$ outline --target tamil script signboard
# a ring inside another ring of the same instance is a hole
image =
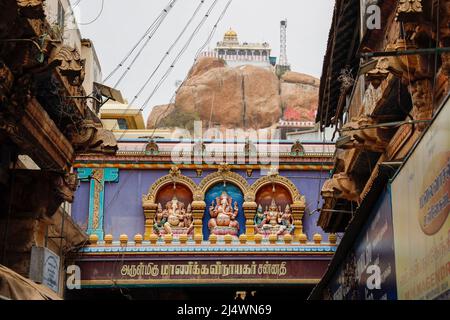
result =
[[[357,238],[352,248],[328,285],[325,293],[327,299],[338,300],[389,300],[396,299],[396,288],[395,269],[392,218],[390,198],[389,194],[386,190],[382,195],[371,214],[367,222]]]
[[[450,263],[449,237],[450,233],[450,222],[448,218],[450,207],[450,103],[447,102],[406,163],[392,183],[393,217],[395,240],[395,255],[397,271],[398,299],[450,299],[449,283]]]
[[[81,270],[82,286],[96,286],[116,284],[128,285],[139,284],[143,285],[148,284],[203,284],[250,283],[275,283],[279,284],[286,283],[317,283],[325,271],[329,259],[294,259],[286,258],[286,260],[255,259],[235,260],[222,259],[218,260],[214,259],[199,260],[190,258],[181,260],[156,259],[146,256],[139,258],[129,257],[122,261],[105,259],[101,262],[97,260],[88,260],[76,261]]]
[[[30,267],[30,279],[45,285],[57,293],[59,292],[60,261],[60,257],[47,248],[33,246],[32,249]]]

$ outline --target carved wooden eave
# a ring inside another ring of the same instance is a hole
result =
[[[423,11],[422,0],[399,0],[396,12],[396,20],[402,22],[409,22],[417,19],[419,15],[423,13]]]
[[[353,149],[353,148],[381,153],[384,152],[389,140],[388,130],[383,128],[366,128],[378,124],[372,119],[365,116],[361,116],[346,124],[342,127],[343,133],[341,139],[346,141],[337,147],[339,148],[346,149]]]
[[[355,163],[356,163],[356,160],[360,153],[360,150],[356,149],[357,148],[349,149],[345,149],[337,148],[335,154],[335,163],[334,167],[337,173],[338,172],[351,172]]]
[[[17,4],[19,11],[20,14],[24,17],[34,19],[44,18],[45,16],[43,4],[43,0],[17,0]]]
[[[0,210],[8,210],[10,205],[11,210],[17,218],[24,218],[45,219],[53,216],[64,201],[73,202],[74,196],[77,186],[77,179],[76,174],[64,174],[39,170],[14,170],[15,183],[13,188],[11,188],[6,192],[0,195],[1,202],[0,206]]]
[[[69,131],[69,137],[71,142],[74,146],[77,153],[90,154],[94,153],[113,154],[117,153],[118,147],[116,139],[112,132],[103,128],[101,123],[98,123],[93,120],[84,120],[82,124],[78,127],[72,126]]]
[[[334,181],[333,179],[329,179],[327,180],[326,180],[322,187],[321,191],[321,195],[324,201],[322,208],[327,210],[329,209],[333,209],[336,202],[336,199],[334,185]]]
[[[12,73],[6,65],[0,61],[0,104],[6,102],[7,98],[9,95],[11,91],[13,85],[14,79],[14,77]]]
[[[36,99],[33,98],[26,106],[23,115],[18,122],[13,118],[6,118],[0,113],[0,128],[6,131],[11,139],[21,148],[24,153],[29,155],[40,168],[44,170],[56,170],[69,171],[75,156],[73,148],[70,142],[61,133],[56,125]]]
[[[70,250],[81,245],[85,244],[88,239],[88,236],[72,218],[69,214],[64,212],[64,210],[60,207],[56,212],[51,218],[52,219],[47,219],[48,227],[48,237],[59,237],[62,233],[64,238],[62,240],[63,250],[63,254],[67,253],[69,249]],[[62,226],[64,226],[64,230],[60,230]]]
[[[376,89],[378,89],[382,82],[387,80],[389,75],[393,75],[397,77],[402,77],[403,74],[402,65],[400,65],[398,60],[394,59],[391,57],[383,57],[378,59],[375,69],[369,71],[366,75],[366,81],[370,82],[371,85]]]
[[[441,69],[438,76],[437,84],[439,88],[437,95],[438,98],[444,98],[450,91],[450,52],[443,52],[441,55],[441,63],[442,61]],[[440,30],[439,28],[440,46],[443,47],[450,47],[450,25],[449,21],[450,13],[450,1],[440,1]]]
[[[332,198],[339,199],[343,199],[359,203],[360,199],[360,191],[357,189],[355,181],[349,174],[343,173],[338,173],[324,183],[321,193],[323,198],[327,198],[328,199]]]
[[[64,87],[67,93],[67,96],[85,96],[85,93],[82,84],[84,80],[85,72],[84,70],[85,62],[81,57],[77,49],[61,44],[53,44],[49,56],[48,63],[48,67],[54,68],[54,75]],[[82,99],[70,99],[70,102],[75,105],[79,113],[82,117],[86,117],[86,108],[87,110],[86,100]]]
[[[77,49],[61,44],[55,46],[50,55],[49,60],[49,65],[56,66],[61,75],[67,78],[68,82],[71,86],[81,86],[84,80],[85,72],[84,73],[85,60],[80,58],[81,57]]]
[[[428,62],[423,55],[404,55],[400,56],[379,57],[377,63],[376,68],[370,71],[366,75],[367,79],[376,89],[380,84],[381,82],[387,78],[390,73],[401,79],[403,83],[407,84],[416,79],[430,78],[432,75],[430,69],[428,66]],[[403,39],[398,39],[393,43],[387,45],[385,51],[401,51],[418,49],[416,45],[407,42]]]

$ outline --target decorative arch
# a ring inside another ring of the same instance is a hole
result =
[[[234,184],[241,190],[244,195],[245,201],[248,201],[248,193],[250,186],[245,178],[238,174],[230,171],[229,165],[225,164],[221,164],[218,171],[214,173],[210,174],[203,179],[198,186],[198,193],[194,196],[194,200],[203,200],[208,189],[214,185],[220,182],[226,181]]]
[[[184,185],[191,191],[194,198],[197,193],[197,187],[194,181],[188,177],[182,175],[178,167],[174,166],[170,170],[169,174],[160,178],[154,183],[152,185],[149,189],[147,194],[143,196],[143,202],[148,202],[155,203],[156,197],[159,191],[168,184],[174,184],[172,183],[180,184]]]
[[[304,202],[305,200],[304,196],[302,196],[295,185],[288,179],[282,176],[278,174],[271,174],[267,176],[262,177],[255,181],[250,187],[249,192],[253,197],[252,201],[255,201],[256,194],[260,188],[268,184],[278,184],[283,186],[289,191],[291,196],[294,203],[299,202]]]

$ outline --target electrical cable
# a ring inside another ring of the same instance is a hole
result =
[[[103,0],[102,0],[101,4],[101,8],[98,14],[94,19],[87,23],[81,23],[80,21],[79,25],[85,25],[83,26],[89,25],[95,22],[99,19],[103,12],[104,8],[105,1]],[[82,1],[80,0],[81,1],[77,3],[79,3]]]
[[[120,62],[108,75],[104,80],[104,82],[108,81],[123,65],[139,46],[144,40],[147,36],[155,27],[163,16],[171,10],[175,5],[177,0],[170,0],[166,7],[163,10],[147,29],[145,33],[143,35],[127,54],[124,57]]]
[[[164,21],[167,16],[169,12],[170,11],[165,11],[161,18],[158,22],[154,29],[151,31],[143,45],[138,52],[131,62],[117,81],[114,86],[115,89],[122,81],[126,76],[141,55],[144,50],[147,46]]]
[[[171,52],[188,28],[198,13],[205,1],[206,0],[201,0],[199,4],[195,10],[193,14],[184,27],[178,36],[163,56],[160,61],[156,68],[155,68],[151,74],[147,79],[144,84],[137,93],[129,104],[133,105],[140,95],[145,89],[153,77],[159,69]]]
[[[194,59],[194,65],[197,60],[202,50],[209,44],[215,33],[220,22],[223,18],[228,10],[233,0],[229,0],[213,27],[208,37],[204,43],[199,49]],[[159,121],[161,118],[167,111],[173,102],[179,89],[183,86],[188,77],[188,74],[183,81],[182,81],[173,95],[170,100],[169,103],[164,111],[165,112],[160,113],[160,114],[155,122],[155,126],[153,131],[150,137],[153,137],[156,130],[158,126]]]
[[[207,39],[197,52],[195,59],[194,57],[194,62],[197,60],[198,56],[201,52],[209,43],[214,35],[217,28],[220,22],[223,18],[228,10],[233,0],[229,0],[227,4],[224,8],[221,14],[214,25]],[[121,185],[115,193],[111,198],[111,199],[105,207],[105,212],[109,209],[115,199],[122,189],[126,184],[127,180],[132,176],[128,175],[121,183]],[[169,103],[164,112],[159,115],[157,121],[159,121],[161,117],[168,109],[176,96],[178,89],[172,96]],[[153,138],[157,126],[157,122],[155,122],[155,127],[151,135]],[[186,76],[183,82],[179,85],[178,90],[183,84],[187,80],[188,76]],[[124,131],[117,141],[121,140],[125,134],[126,131]],[[131,106],[129,104],[128,108]]]
[[[127,107],[123,112],[122,114],[124,114],[131,108],[132,104],[133,103],[129,103]],[[124,130],[124,131],[121,136],[117,139],[118,141],[122,139],[127,130]],[[115,130],[117,127],[118,124],[117,121],[111,130],[111,131]],[[167,76],[165,76],[163,81],[160,80],[158,88],[160,87],[160,86]],[[213,6],[214,4],[214,7],[218,0],[214,0]],[[193,37],[193,36],[194,35],[191,35],[189,44]],[[184,53],[185,49],[186,50],[183,46],[182,52]],[[173,68],[174,64],[175,63],[172,63],[171,68]],[[209,12],[212,10],[211,7],[210,8],[208,11]],[[197,28],[193,31],[196,32],[198,27],[198,25]],[[207,12],[206,19],[209,14]],[[205,20],[206,21],[204,17],[201,21]],[[173,0],[173,2],[174,4],[176,0]],[[180,54],[181,53],[177,54],[180,55]],[[184,48],[184,52],[183,50]],[[185,46],[186,48],[186,45]],[[178,56],[177,57],[178,59]],[[169,69],[170,71],[170,68]]]
[[[172,62],[169,68],[161,78],[157,84],[154,89],[145,101],[140,109],[141,112],[146,108],[148,104],[151,99],[167,78],[170,74],[178,61],[182,56],[188,48],[190,44],[199,31],[202,27],[208,18],[214,8],[217,4],[219,0],[214,0],[207,12],[203,18],[197,26],[181,50]]]

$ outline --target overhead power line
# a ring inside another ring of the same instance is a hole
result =
[[[206,0],[201,0],[199,4],[186,24],[178,36],[163,56],[160,61],[156,68],[153,71],[147,79],[144,84],[137,93],[134,97],[132,101],[131,100],[130,105],[133,105],[140,95],[145,89],[150,82],[153,77],[170,54],[173,49],[185,33],[188,28],[191,24],[194,19],[197,15],[205,1]]]
[[[89,22],[85,23],[81,23],[80,21],[79,25],[84,25],[82,26],[89,25],[95,22],[99,19],[103,12],[104,8],[105,0],[101,0],[101,8],[99,12],[95,18]],[[78,2],[78,4],[82,1],[80,0],[80,2]]]
[[[178,0],[170,0],[167,6],[163,10],[160,14],[152,23],[147,29],[143,35],[127,54],[124,57],[116,67],[111,72],[104,80],[104,82],[108,81],[125,63],[139,46],[148,36],[147,41],[144,47],[146,46],[164,20],[164,19],[175,5]],[[142,52],[142,48],[140,52]]]
[[[194,59],[194,63],[202,51],[209,43],[214,35],[218,25],[225,15],[231,4],[233,0],[229,0],[227,4],[224,8],[221,14],[214,25],[207,39],[203,45],[199,49]],[[111,199],[105,207],[105,210],[108,210],[113,203],[117,198],[117,196],[121,191],[124,187],[131,176],[132,175],[128,175],[121,184],[114,194]],[[151,135],[152,138],[157,127],[157,123],[161,117],[163,113],[162,112],[158,119],[156,123],[155,122],[155,127]],[[126,131],[125,130],[117,140],[120,141],[123,137]],[[182,86],[186,80],[188,76],[186,76],[184,80],[178,88]],[[176,91],[170,101],[171,104],[176,95]],[[169,104],[165,111],[171,105]],[[131,106],[129,104],[128,108]]]
[[[140,109],[141,112],[146,108],[148,104],[151,99],[167,78],[175,66],[178,61],[187,49],[192,41],[204,24],[208,18],[214,8],[217,4],[219,0],[214,0],[214,1],[209,8],[205,15],[195,29],[183,47],[173,61],[168,69],[165,73],[161,78],[152,92],[145,101]]]
[[[215,33],[220,22],[223,18],[228,10],[233,0],[229,0],[224,8],[221,13],[221,14],[214,25],[208,37],[204,43],[199,49],[196,54],[194,58],[194,65],[197,60],[199,56],[206,46],[208,46]],[[179,89],[183,86],[187,79],[189,75],[188,74],[180,84],[175,92],[172,96],[164,112],[160,113],[160,114],[155,122],[155,127],[152,132],[151,137],[153,137],[156,130],[158,126],[159,121],[161,118],[167,111],[170,106],[174,101],[177,93]],[[123,133],[122,136],[120,137],[123,137]]]

